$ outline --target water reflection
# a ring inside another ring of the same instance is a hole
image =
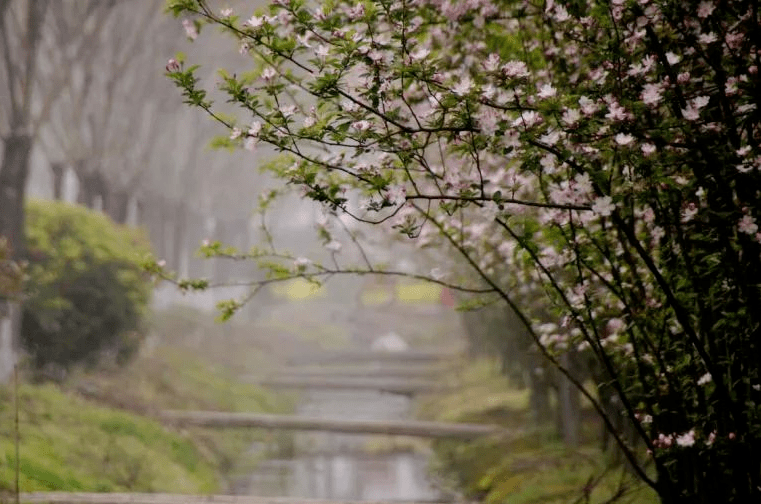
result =
[[[295,440],[296,456],[290,459],[270,459],[261,463],[256,471],[237,483],[234,493],[267,496],[346,500],[369,500],[430,501],[440,500],[441,496],[431,483],[427,475],[427,454],[408,451],[395,451],[380,453],[366,453],[369,436],[328,433],[298,433]],[[411,399],[402,396],[368,392],[334,391],[316,391],[306,394],[298,412],[304,416],[328,418],[394,420],[409,418],[411,414]]]

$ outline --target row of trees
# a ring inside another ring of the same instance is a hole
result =
[[[58,1],[48,0],[1,0],[0,5],[0,84],[4,92],[0,94],[0,230],[13,260],[24,259],[24,199],[30,187],[31,169],[49,172],[43,176],[35,175],[34,180],[50,180],[49,189],[31,188],[34,193],[76,202],[108,214],[115,222],[137,224],[148,228],[157,253],[170,264],[201,276],[216,273],[193,259],[193,252],[203,238],[237,238],[229,231],[248,218],[249,207],[232,204],[244,194],[235,188],[249,186],[259,175],[244,164],[242,156],[232,163],[228,157],[206,151],[206,140],[214,125],[199,123],[196,112],[185,110],[172,97],[172,86],[162,76],[166,62],[163,54],[183,46],[181,25],[162,15],[163,0],[136,3],[113,0]],[[17,300],[0,297],[0,322],[12,319],[13,324],[0,323],[1,340],[17,344],[20,310],[13,305]],[[8,366],[2,366],[0,378],[8,375]],[[241,183],[227,185],[230,179]]]
[[[237,117],[222,116],[196,75],[197,69],[173,58],[166,67],[188,103],[205,110],[229,128],[229,142],[248,148],[267,143],[285,154],[272,168],[273,174],[332,212],[415,239],[422,246],[454,251],[468,274],[423,272],[417,274],[503,304],[524,326],[534,350],[578,388],[594,406],[633,471],[666,502],[752,502],[761,499],[761,291],[761,235],[758,230],[761,145],[758,74],[761,26],[757,5],[749,0],[681,2],[602,0],[596,2],[488,0],[445,2],[438,0],[333,1],[316,5],[298,0],[277,0],[265,11],[254,13],[212,8],[202,0],[172,0],[171,8],[194,34],[207,23],[223,28],[235,39],[235,50],[252,56],[246,67],[223,73],[220,87],[240,110]],[[370,261],[342,266],[335,257],[342,246],[331,228],[323,226],[320,233],[334,259],[324,264],[262,248],[246,253],[214,246],[208,252],[256,259],[275,279],[302,276],[316,280],[344,271],[383,272]],[[588,390],[573,365],[577,356],[597,371],[597,390]]]

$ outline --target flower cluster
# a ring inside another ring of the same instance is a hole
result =
[[[274,175],[328,209],[415,239],[420,245],[450,249],[491,294],[518,312],[539,351],[558,367],[562,352],[584,353],[614,386],[623,413],[649,448],[693,446],[696,431],[748,436],[761,419],[754,386],[761,378],[761,364],[752,333],[761,325],[759,285],[761,281],[761,234],[756,220],[761,217],[761,128],[758,106],[758,18],[748,1],[702,1],[692,8],[682,2],[649,0],[586,2],[491,0],[336,1],[315,6],[299,0],[277,0],[268,9],[238,17],[233,11],[214,12],[201,0],[174,0],[169,6],[180,16],[191,39],[205,22],[224,27],[256,64],[254,72],[224,72],[220,88],[241,111],[239,120],[221,119],[230,130],[228,141],[253,151],[257,143],[270,144],[288,159],[272,165]],[[192,71],[170,62],[166,68],[190,102],[214,112]],[[701,482],[687,484],[668,453],[654,452],[660,476],[671,475],[675,482],[659,486],[640,470],[639,474],[659,491],[679,493],[674,485],[707,490]],[[696,430],[653,438],[636,415],[638,404],[646,404],[652,425],[695,425]],[[342,245],[326,233],[323,242],[334,258]],[[636,455],[622,439],[619,443],[636,469]],[[734,487],[750,480],[761,484],[761,474],[725,484]],[[306,270],[310,264],[299,260],[296,269]]]

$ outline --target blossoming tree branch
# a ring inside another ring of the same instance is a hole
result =
[[[758,106],[761,21],[757,1],[600,0],[596,2],[512,0],[384,0],[311,2],[279,0],[258,13],[215,9],[202,0],[171,0],[169,6],[194,40],[208,24],[224,29],[240,53],[250,56],[251,67],[220,71],[219,88],[237,109],[237,118],[221,112],[230,106],[213,103],[192,67],[180,58],[170,60],[166,70],[190,105],[203,109],[229,129],[227,142],[252,151],[266,143],[284,155],[271,169],[276,177],[336,213],[407,236],[423,246],[452,249],[469,275],[430,278],[498,298],[514,310],[531,334],[536,348],[577,386],[595,406],[634,471],[667,502],[761,502],[761,259],[761,235],[758,230],[761,159]],[[256,258],[273,270],[273,279],[297,276],[316,279],[343,272],[374,272],[372,264],[355,267],[325,266],[265,249],[243,253],[211,243],[206,254]],[[600,369],[634,435],[623,434],[610,410],[563,363],[569,353]],[[340,245],[325,226],[324,240],[336,253]]]

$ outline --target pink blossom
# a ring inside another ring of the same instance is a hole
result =
[[[592,210],[597,214],[603,217],[609,217],[615,209],[615,205],[612,200],[612,197],[608,196],[604,196],[602,197],[598,197],[594,202],[592,206]]]
[[[629,134],[620,133],[615,136],[615,141],[618,145],[625,146],[626,146],[632,143],[635,139],[635,137]]]
[[[220,12],[221,17],[226,18],[227,18],[233,15],[233,9],[231,8],[222,8]]]
[[[735,77],[729,77],[725,84],[725,91],[726,95],[731,96],[737,94],[739,90],[738,83],[738,79]]]
[[[543,121],[542,117],[538,113],[534,111],[521,111],[521,116],[512,122],[512,127],[524,126],[527,128],[529,128],[539,124]]]
[[[177,61],[176,59],[172,58],[170,59],[169,59],[166,65],[166,71],[170,73],[179,72],[181,69],[180,65]]]
[[[505,76],[509,78],[520,78],[527,77],[530,75],[527,67],[525,63],[521,61],[512,60],[508,62],[502,67],[502,71]]]
[[[657,84],[645,84],[645,85],[641,94],[642,99],[645,104],[652,107],[657,106],[661,102],[662,98],[661,92],[662,92],[661,86]]]
[[[251,136],[253,137],[257,137],[261,131],[262,127],[262,126],[261,122],[257,121],[253,121],[247,133]]]
[[[697,38],[701,44],[708,45],[713,43],[717,41],[719,37],[713,32],[712,32],[705,34],[699,34],[701,35]]]
[[[197,28],[193,22],[187,19],[182,21],[182,25],[185,31],[186,35],[189,39],[194,40],[197,38],[198,34]]]
[[[697,384],[698,385],[700,386],[705,385],[711,382],[712,378],[711,374],[707,372],[698,379]]]
[[[738,223],[738,232],[744,233],[752,235],[756,233],[759,229],[755,218],[749,215],[745,215]]]
[[[695,443],[695,433],[693,429],[676,437],[676,442],[678,446],[683,447],[692,447]]]
[[[536,96],[541,99],[545,99],[553,97],[556,95],[556,89],[549,84],[544,84],[540,89]]]
[[[582,113],[587,116],[591,116],[598,110],[598,106],[594,101],[589,98],[585,96],[581,96],[578,101],[581,108]]]
[[[239,138],[241,136],[242,132],[239,128],[233,126],[230,136],[229,135],[230,140],[235,140]]]
[[[473,83],[469,76],[465,75],[452,89],[453,93],[459,96],[464,96],[470,93],[473,87]]]
[[[268,67],[263,70],[261,77],[264,80],[268,82],[272,80],[277,74],[277,71],[272,67]]]
[[[706,0],[700,2],[698,6],[697,12],[697,16],[702,19],[706,18],[712,14],[715,8],[714,2]]]
[[[655,153],[657,149],[655,145],[651,143],[644,143],[646,144],[642,144],[641,149],[643,153],[644,156],[649,156]]]

